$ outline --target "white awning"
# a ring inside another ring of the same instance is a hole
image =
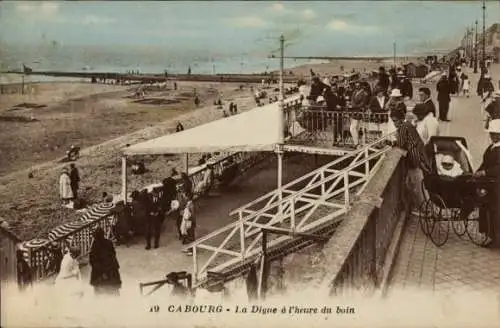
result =
[[[283,117],[279,108],[279,104],[277,102],[235,115],[221,119],[189,129],[130,146],[123,150],[124,155],[147,155],[156,154],[183,153],[217,152],[222,151],[232,152],[241,151],[275,151],[275,145],[280,142],[280,127],[283,127]],[[299,97],[293,97],[288,101],[297,99]]]

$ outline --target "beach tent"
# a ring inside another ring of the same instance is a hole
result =
[[[141,155],[156,155],[180,153],[221,152],[254,151],[275,151],[275,145],[281,142],[279,128],[282,117],[278,101],[243,113],[218,120],[176,133],[167,135],[127,147],[123,152],[126,156]]]
[[[283,150],[278,146],[284,144],[285,117],[279,102],[257,107],[249,111],[201,125],[176,133],[167,135],[123,148],[122,167],[122,197],[126,202],[127,188],[127,179],[126,172],[128,156],[173,154],[211,152],[232,152],[275,151],[278,156],[278,189],[281,185],[282,159]],[[300,96],[294,96],[284,101],[285,103],[297,101]]]

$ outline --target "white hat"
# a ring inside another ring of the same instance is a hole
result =
[[[322,84],[324,84],[331,87],[330,80],[328,78],[324,78],[322,82],[324,83]]]
[[[489,125],[488,132],[493,133],[500,133],[500,119],[495,119],[491,121],[490,120]]]
[[[442,76],[447,76],[447,74],[448,73],[444,72],[443,71]]]
[[[453,164],[454,162],[454,158],[450,155],[443,155],[441,159],[441,163],[446,164]]]
[[[457,70],[461,70],[461,66],[457,66],[456,68]]]
[[[486,79],[490,79],[490,76],[487,74],[485,74],[484,77]]]
[[[320,102],[321,102],[325,100],[323,96],[318,96],[317,100],[315,101]]]
[[[500,90],[497,90],[494,94],[493,96],[496,97],[500,97]]]
[[[402,95],[399,89],[394,89],[391,91],[391,95],[389,96],[394,97],[402,97]]]

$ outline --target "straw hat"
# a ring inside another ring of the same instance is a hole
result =
[[[490,79],[491,77],[487,74],[485,74],[484,77],[486,79]]]
[[[325,100],[323,96],[318,96],[317,100],[315,101],[320,102],[325,101]]]
[[[499,90],[495,91],[495,92],[493,96],[496,97],[500,97],[500,90]]]
[[[500,119],[495,119],[491,121],[490,120],[489,125],[488,132],[493,133],[500,133]]]
[[[391,92],[390,96],[393,97],[402,97],[401,91],[398,89],[393,89]]]
[[[328,86],[331,87],[331,84],[329,79],[328,78],[324,78],[322,82],[324,82],[322,83]]]

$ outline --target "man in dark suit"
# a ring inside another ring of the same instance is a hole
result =
[[[377,87],[379,87],[385,92],[387,92],[390,84],[390,79],[388,74],[386,73],[385,68],[386,67],[381,66],[379,69],[377,85]]]
[[[493,183],[487,195],[488,199],[485,205],[480,209],[479,226],[479,231],[484,234],[487,239],[484,246],[488,246],[494,243],[497,248],[500,241],[500,199],[499,201],[500,193],[500,119],[495,119],[490,122],[488,129],[492,143],[485,151],[483,157],[483,161],[475,174],[476,177],[484,176],[492,180]]]
[[[311,86],[309,97],[310,100],[316,102],[317,98],[321,95],[322,95],[325,88],[330,88],[321,81],[320,80],[318,76],[313,76]]]
[[[435,118],[437,116],[436,109],[434,104],[431,98],[431,90],[427,87],[422,87],[420,88],[419,89],[419,97],[424,109],[425,109],[425,116],[429,113],[433,113]]]
[[[450,84],[445,72],[437,84],[438,99],[439,109],[439,120],[449,122],[448,117],[447,119],[448,114],[449,106],[451,99],[450,95],[451,91]]]

